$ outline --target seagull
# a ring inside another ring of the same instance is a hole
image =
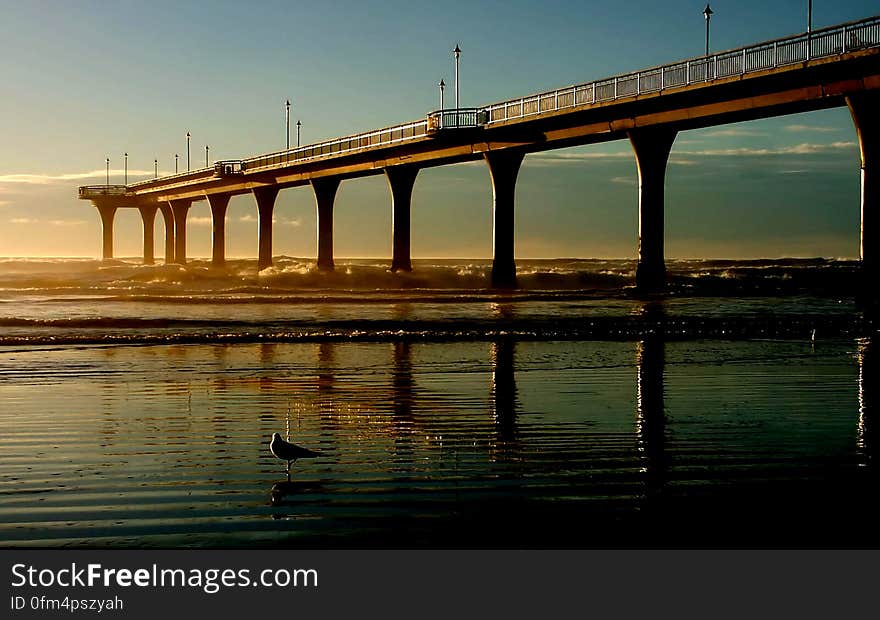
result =
[[[270,450],[275,457],[287,461],[287,471],[288,481],[290,478],[290,464],[298,459],[303,458],[311,458],[319,456],[319,453],[302,447],[286,441],[277,432],[272,435],[270,446]]]

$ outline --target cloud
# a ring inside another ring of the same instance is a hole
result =
[[[301,226],[302,222],[300,219],[280,219],[274,216],[273,217],[273,224],[278,224],[286,226],[297,227]],[[246,223],[257,222],[259,221],[257,216],[252,214],[247,214],[238,218],[237,221]]]
[[[845,142],[841,141],[828,144],[803,143],[795,145],[772,148],[757,149],[748,147],[725,149],[713,149],[697,151],[681,151],[677,154],[689,156],[750,156],[795,155],[805,155],[854,149],[857,143],[849,141]]]
[[[617,184],[631,185],[634,186],[637,184],[637,179],[630,177],[623,177],[617,176],[619,177],[614,177],[610,179],[611,182]]]
[[[831,127],[800,124],[793,124],[785,126],[785,130],[791,132],[811,132],[826,133],[839,131],[839,128]]]
[[[293,227],[300,227],[302,223],[301,219],[285,219],[280,221],[281,225]]]
[[[212,226],[213,222],[212,217],[191,217],[187,219],[187,223],[196,226]]]
[[[240,222],[257,222],[258,220],[257,216],[256,216],[252,214],[248,214],[238,218],[239,223]]]
[[[16,174],[0,175],[0,183],[24,184],[29,185],[46,185],[68,181],[76,181],[90,179],[104,179],[107,173],[105,169],[85,172],[67,173],[53,175],[47,174]],[[135,170],[129,169],[128,174],[130,178],[149,176],[153,175],[154,171]],[[112,169],[110,171],[111,176],[118,177],[124,175],[124,170]]]
[[[84,225],[86,222],[82,220],[64,220],[60,219],[44,220],[32,218],[10,218],[9,223],[20,225],[31,225],[40,224],[63,227]]]
[[[749,129],[737,128],[726,128],[711,131],[702,135],[709,137],[755,137],[766,136],[767,133]]]

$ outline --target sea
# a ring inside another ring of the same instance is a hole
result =
[[[201,259],[180,265],[141,265],[139,260],[0,259],[0,547],[245,548],[753,548],[878,547],[878,373],[876,323],[857,261],[827,259],[693,260],[668,261],[669,291],[648,297],[634,289],[634,260],[518,260],[518,289],[501,291],[489,289],[489,260],[415,260],[413,273],[390,273],[387,260],[338,260],[334,273],[316,271],[314,261],[283,256],[261,272],[253,259],[230,260],[222,270]],[[274,433],[319,455],[287,464],[271,454],[268,441]]]

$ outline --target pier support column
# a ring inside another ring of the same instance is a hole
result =
[[[154,234],[155,217],[158,209],[156,204],[151,206],[142,206],[138,208],[143,222],[143,264],[148,265],[153,265],[155,261]]]
[[[525,154],[518,151],[506,150],[486,153],[484,157],[489,167],[493,190],[493,262],[491,276],[491,286],[495,288],[513,288],[517,287],[514,247],[515,186],[518,173]]]
[[[876,288],[876,282],[880,274],[880,250],[878,236],[878,217],[880,217],[880,114],[880,92],[871,91],[848,96],[847,102],[857,131],[860,149],[861,171],[861,235],[860,252],[864,282],[873,289],[865,292],[868,297],[876,298],[880,292]]]
[[[99,212],[102,224],[102,260],[113,259],[113,230],[115,215],[117,207],[104,205],[95,205]]]
[[[258,269],[262,270],[272,265],[272,253],[273,217],[274,205],[279,189],[277,186],[268,186],[254,189],[253,192],[257,203],[259,223],[259,232]]]
[[[636,274],[637,288],[645,292],[660,292],[664,290],[666,282],[666,275],[664,251],[664,203],[665,175],[669,154],[678,131],[663,127],[632,130],[628,135],[636,157],[639,175],[639,229],[638,262]]]
[[[174,200],[169,203],[173,215],[174,223],[174,237],[175,243],[174,262],[181,265],[186,264],[186,218],[192,203],[192,200]]]
[[[231,197],[229,194],[213,194],[208,196],[208,201],[210,206],[212,217],[212,264],[216,267],[222,267],[225,263],[225,234],[226,216],[228,204]]]
[[[333,241],[333,209],[335,197],[340,183],[340,178],[316,178],[311,181],[316,200],[317,214],[317,266],[319,270],[330,271],[334,270]]]
[[[165,264],[170,264],[174,262],[175,239],[174,230],[174,220],[172,211],[169,204],[160,204],[159,209],[163,217],[164,227]]]
[[[392,195],[392,258],[391,271],[412,271],[411,254],[411,199],[414,183],[419,170],[416,166],[395,166],[384,170]]]

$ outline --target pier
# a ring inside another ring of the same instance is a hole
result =
[[[154,262],[153,224],[157,212],[161,212],[165,228],[164,261],[183,264],[187,261],[186,216],[194,201],[208,200],[213,222],[212,263],[221,268],[225,260],[225,222],[228,200],[234,195],[253,194],[259,220],[259,269],[272,266],[273,210],[279,191],[309,184],[314,191],[317,213],[318,269],[333,270],[333,203],[342,180],[382,174],[388,180],[392,215],[392,271],[411,271],[410,231],[412,191],[420,169],[478,160],[486,161],[493,188],[493,252],[492,287],[516,287],[514,222],[516,179],[524,158],[531,153],[616,140],[630,141],[639,173],[639,230],[637,287],[646,292],[663,291],[666,277],[664,246],[664,191],[668,156],[678,133],[688,130],[836,107],[848,106],[857,132],[861,159],[861,259],[867,283],[878,279],[878,212],[880,208],[880,24],[879,16],[849,23],[479,107],[431,111],[425,118],[386,128],[243,159],[220,161],[201,169],[128,184],[79,187],[79,198],[91,201],[99,211],[103,228],[102,257],[113,257],[113,220],[118,208],[138,208],[144,223],[144,263]]]

